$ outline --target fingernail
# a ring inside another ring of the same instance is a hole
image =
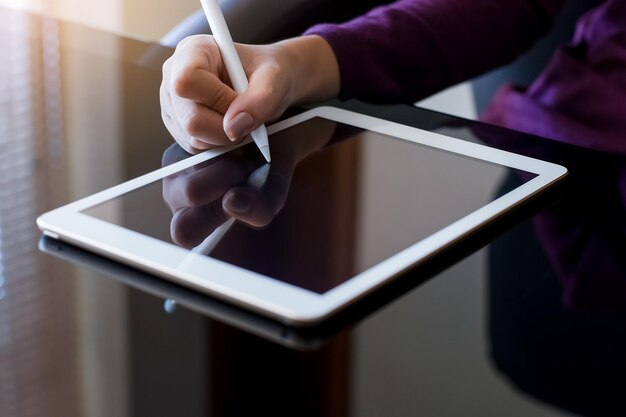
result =
[[[252,206],[252,202],[249,196],[239,193],[232,193],[225,201],[226,206],[233,212],[243,214],[248,212]]]
[[[254,123],[254,120],[250,114],[245,112],[241,112],[230,120],[225,127],[225,131],[227,135],[231,141],[235,141],[241,138],[247,134],[251,131]]]

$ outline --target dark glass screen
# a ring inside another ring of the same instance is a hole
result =
[[[504,167],[376,133],[357,129],[320,118],[316,118],[271,136],[272,165],[262,169],[264,161],[253,143],[89,209],[85,213],[147,235],[188,248],[196,247],[209,256],[318,293],[323,293],[481,207],[493,199],[495,189],[506,172]],[[242,212],[232,227],[223,226],[217,238],[213,232],[232,217],[233,211],[227,207],[239,207]],[[164,155],[164,163],[175,162],[183,153],[173,146]],[[212,236],[210,245],[205,239]]]

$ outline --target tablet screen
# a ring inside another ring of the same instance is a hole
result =
[[[509,169],[502,166],[316,117],[270,136],[272,165],[266,166],[255,144],[249,144],[83,211],[89,215],[155,238],[197,251],[214,258],[317,293],[323,293],[399,252],[478,209],[494,199],[496,188]],[[172,146],[164,155],[164,163],[175,162],[184,152]],[[529,181],[535,175],[522,173],[521,178]],[[234,213],[237,222],[229,221]]]

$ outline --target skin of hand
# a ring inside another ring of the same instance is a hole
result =
[[[218,146],[224,146],[239,142],[249,133],[262,124],[277,119],[289,106],[326,100],[338,96],[340,84],[339,70],[336,58],[329,44],[319,36],[303,36],[269,45],[235,45],[249,81],[248,89],[239,96],[232,88],[217,45],[211,35],[196,35],[181,41],[172,56],[163,64],[163,78],[160,89],[160,100],[164,124],[181,147],[191,154]]]
[[[198,245],[219,226],[231,217],[251,227],[260,228],[267,226],[280,211],[285,204],[294,170],[299,161],[321,148],[331,139],[336,127],[336,123],[323,119],[315,119],[308,122],[308,126],[295,126],[295,130],[279,132],[273,138],[273,160],[265,184],[259,189],[249,184],[249,176],[259,166],[241,154],[230,153],[163,179],[163,197],[173,214],[170,226],[170,232],[174,242],[186,248],[190,248]],[[168,165],[185,157],[179,146],[173,145],[166,150],[163,156],[163,164]]]

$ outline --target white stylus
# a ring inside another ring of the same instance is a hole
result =
[[[217,0],[200,0],[213,35],[221,53],[222,58],[234,89],[239,95],[248,89],[248,81],[220,7]],[[252,138],[268,163],[271,162],[270,152],[266,127],[263,123],[260,127],[251,132]]]

